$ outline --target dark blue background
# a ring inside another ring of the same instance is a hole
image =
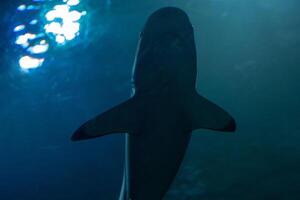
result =
[[[0,200],[76,200],[117,199],[121,185],[124,155],[124,136],[114,135],[73,144],[69,139],[74,130],[86,120],[127,99],[130,95],[132,66],[139,33],[148,15],[158,8],[169,5],[178,6],[187,12],[194,26],[196,43],[198,52],[198,70],[197,87],[199,92],[227,110],[236,118],[238,129],[235,134],[216,133],[204,130],[194,132],[184,163],[166,199],[173,200],[239,200],[300,199],[300,92],[300,63],[299,59],[300,45],[300,28],[299,1],[295,0],[130,0],[113,0],[109,7],[104,0],[81,0],[87,6],[88,22],[84,37],[75,45],[64,49],[58,48],[50,50],[45,66],[27,73],[21,73],[16,63],[17,58],[11,32],[11,25],[16,14],[15,9],[21,1],[1,1],[0,46]]]

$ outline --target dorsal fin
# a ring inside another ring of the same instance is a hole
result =
[[[132,96],[132,98],[118,105],[99,115],[90,120],[83,124],[80,128],[76,130],[74,134],[72,135],[71,140],[75,141],[80,140],[88,139],[102,136],[114,133],[136,133],[137,128],[138,124],[138,116],[137,118],[138,107],[136,103],[136,98]]]
[[[196,93],[197,94],[192,95],[191,102],[189,102],[187,106],[187,110],[189,118],[188,119],[191,130],[202,129],[207,129],[226,132],[234,132],[236,129],[236,124],[234,119],[230,115],[230,114],[220,107],[212,102]]]

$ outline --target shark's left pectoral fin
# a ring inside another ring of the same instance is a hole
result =
[[[136,132],[138,124],[138,119],[137,114],[138,108],[136,103],[136,99],[134,97],[116,106],[105,112],[99,115],[83,124],[80,128],[75,131],[75,132],[70,139],[74,141],[88,139],[98,137],[106,135],[113,133],[132,133]]]
[[[229,132],[234,132],[236,129],[236,125],[235,121],[231,115],[223,109],[217,105],[213,103],[207,99],[197,94],[193,96],[192,100],[188,106],[189,107],[188,112],[189,119],[191,128],[192,130],[201,129],[209,129],[218,131]]]

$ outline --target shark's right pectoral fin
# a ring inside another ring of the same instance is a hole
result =
[[[189,115],[189,120],[191,124],[191,128],[192,130],[201,129],[209,129],[218,131],[229,132],[234,132],[236,129],[236,125],[235,120],[231,117],[229,113],[228,113],[223,109],[205,98],[197,94],[193,96],[192,101],[188,106],[189,107],[188,111]]]
[[[102,136],[113,133],[135,133],[137,129],[138,124],[138,119],[137,114],[138,108],[136,103],[136,99],[134,97],[109,110],[99,115],[83,124],[80,128],[76,130],[74,134],[72,135],[71,140],[75,141],[80,140],[88,139]]]

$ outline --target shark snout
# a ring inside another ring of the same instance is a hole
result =
[[[185,31],[192,32],[192,26],[186,13],[182,10],[178,8],[174,7],[166,7],[158,10],[151,15],[145,25],[143,30],[141,34],[146,37],[149,36],[151,37],[156,36],[162,37],[165,34],[179,33]]]

